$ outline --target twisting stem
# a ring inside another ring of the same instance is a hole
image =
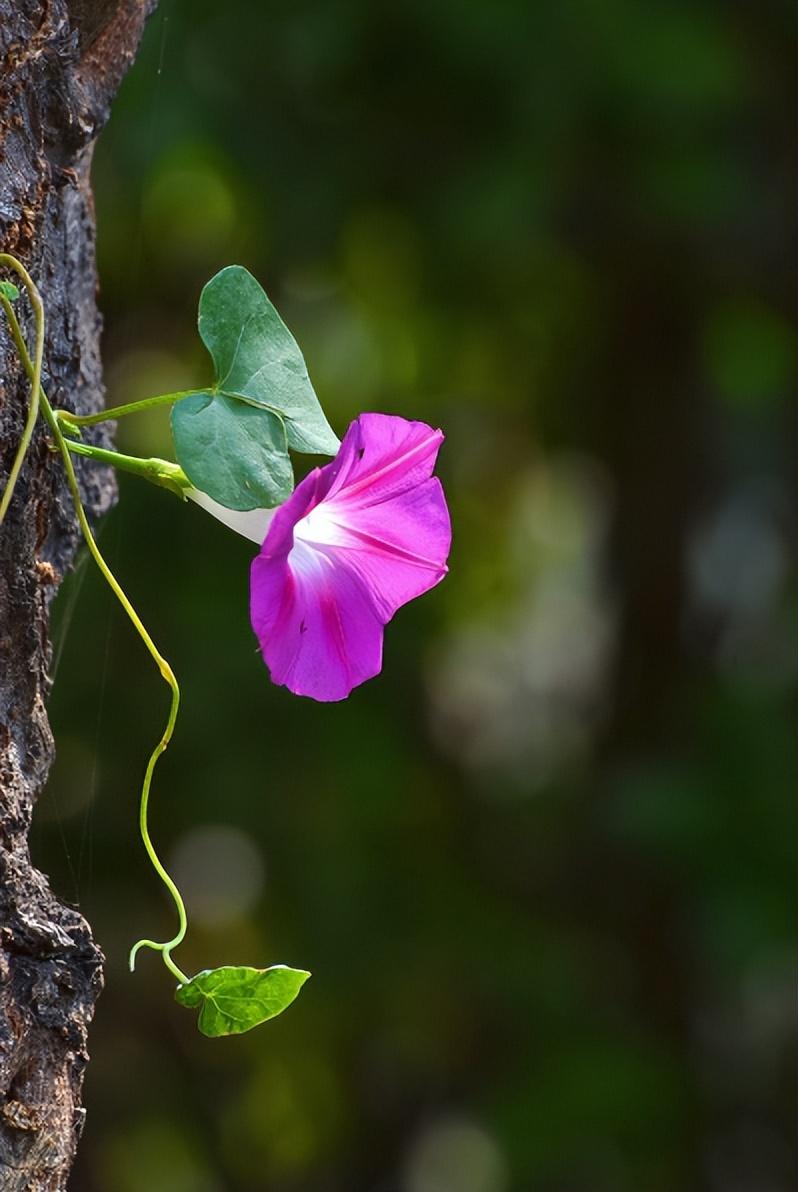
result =
[[[35,317],[36,325],[36,339],[33,364],[30,372],[31,386],[31,394],[26,422],[0,503],[0,523],[2,523],[11,500],[32,436],[39,410],[39,399],[44,343],[44,314],[42,301],[38,290],[24,266],[14,256],[0,252],[0,264],[10,268],[17,273],[25,285]],[[13,310],[7,297],[3,295],[5,305]]]
[[[171,895],[178,913],[179,927],[175,937],[163,944],[148,940],[139,941],[130,952],[130,968],[134,967],[136,954],[141,947],[148,947],[161,952],[164,963],[181,984],[190,980],[171,959],[171,953],[184,939],[188,927],[184,902],[177,887],[160,860],[152,843],[148,828],[148,805],[153,772],[158,759],[170,742],[179,709],[180,694],[178,684],[170,665],[158,650],[127,596],[100,552],[83,506],[72,459],[57,418],[40,384],[38,390],[42,410],[62,458],[69,488],[82,533],[92,557],[131,621],[171,691],[171,703],[166,727],[147,764],[141,792],[139,823],[142,842],[153,866]],[[0,292],[0,301],[7,317],[16,348],[26,371],[33,381],[38,379],[14,311],[7,297]]]
[[[97,413],[88,415],[75,415],[69,412],[69,421],[76,426],[88,426],[115,419],[150,408],[165,404],[173,403],[195,392],[190,390],[155,396],[114,407],[111,407]]]

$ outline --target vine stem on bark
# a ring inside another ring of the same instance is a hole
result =
[[[36,431],[10,507],[0,531],[0,1192],[61,1192],[65,1189],[84,1121],[80,1090],[87,1061],[87,1031],[102,984],[102,956],[82,915],[57,901],[44,876],[31,865],[28,842],[33,806],[46,780],[55,750],[45,708],[51,652],[48,637],[48,607],[78,548],[78,528],[59,461],[47,449],[43,426]],[[56,404],[85,415],[101,409],[104,400],[99,349],[100,320],[96,305],[95,226],[89,175],[93,146],[156,0],[0,0],[0,249],[23,260],[43,295],[47,317],[43,383]],[[24,424],[29,386],[5,326],[0,324],[0,485],[5,483]],[[110,507],[116,494],[111,473],[94,467],[80,474],[84,503],[94,519]],[[17,306],[31,343],[32,327],[24,297]]]

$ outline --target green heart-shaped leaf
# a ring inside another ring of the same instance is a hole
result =
[[[322,410],[310,381],[304,359],[296,342],[257,280],[242,266],[232,265],[221,270],[204,286],[199,303],[199,333],[213,359],[216,375],[214,390],[275,411],[285,422],[288,444],[297,451],[335,455],[340,445]]]
[[[211,1037],[241,1034],[278,1015],[294,1001],[310,973],[278,965],[266,969],[238,966],[226,966],[211,970],[204,970],[176,989],[175,998],[180,1004],[190,1008],[200,1008],[198,1028],[205,1035]]]
[[[286,429],[281,419],[274,412],[222,395],[198,391],[176,402],[172,411],[172,429],[177,459],[193,485],[227,508],[241,511],[259,508],[272,508],[287,499],[293,488],[293,471],[287,451]]]
[[[11,302],[15,301],[19,298],[20,292],[17,286],[10,282],[6,281],[0,281],[0,293]]]

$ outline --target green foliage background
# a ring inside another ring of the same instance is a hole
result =
[[[154,785],[153,832],[184,883],[193,923],[180,966],[288,963],[315,974],[285,1017],[237,1040],[202,1040],[153,956],[126,974],[126,949],[139,935],[169,936],[173,915],[135,837],[136,794],[144,761],[165,716],[162,683],[100,581],[84,567],[59,599],[53,717],[60,755],[35,819],[34,854],[61,894],[80,903],[109,957],[85,1090],[89,1116],[73,1186],[84,1192],[787,1192],[797,1178],[791,1119],[796,1093],[794,738],[796,590],[788,468],[795,429],[794,142],[794,13],[786,3],[636,0],[593,2],[304,0],[295,4],[163,0],[98,150],[95,172],[109,401],[207,384],[208,366],[193,323],[200,286],[222,265],[240,261],[259,277],[300,342],[325,410],[339,434],[360,410],[379,409],[440,424],[448,434],[441,465],[456,531],[449,579],[399,616],[387,632],[385,673],[340,706],[318,706],[270,686],[247,621],[248,543],[168,495],[126,479],[101,541],[185,688],[184,717]],[[121,450],[169,454],[166,413],[119,424]]]

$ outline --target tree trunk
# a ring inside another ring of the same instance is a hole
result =
[[[35,801],[47,776],[55,752],[45,709],[49,665],[48,608],[63,575],[71,565],[79,538],[59,459],[48,452],[44,430],[38,428],[0,535],[0,1188],[6,1192],[58,1192],[65,1189],[85,1113],[80,1103],[88,1027],[102,984],[102,955],[80,913],[57,902],[44,876],[31,866],[27,837]],[[134,57],[144,23],[156,0],[0,0],[0,248],[24,261],[44,298],[47,323],[43,381],[51,401],[83,413],[99,409],[103,401],[96,288],[94,216],[89,176],[93,146],[121,78]],[[0,486],[4,485],[24,422],[29,389],[0,312]],[[116,495],[111,476],[93,468],[81,477],[89,516],[96,517],[109,507]],[[25,297],[16,306],[31,348],[34,329]]]

